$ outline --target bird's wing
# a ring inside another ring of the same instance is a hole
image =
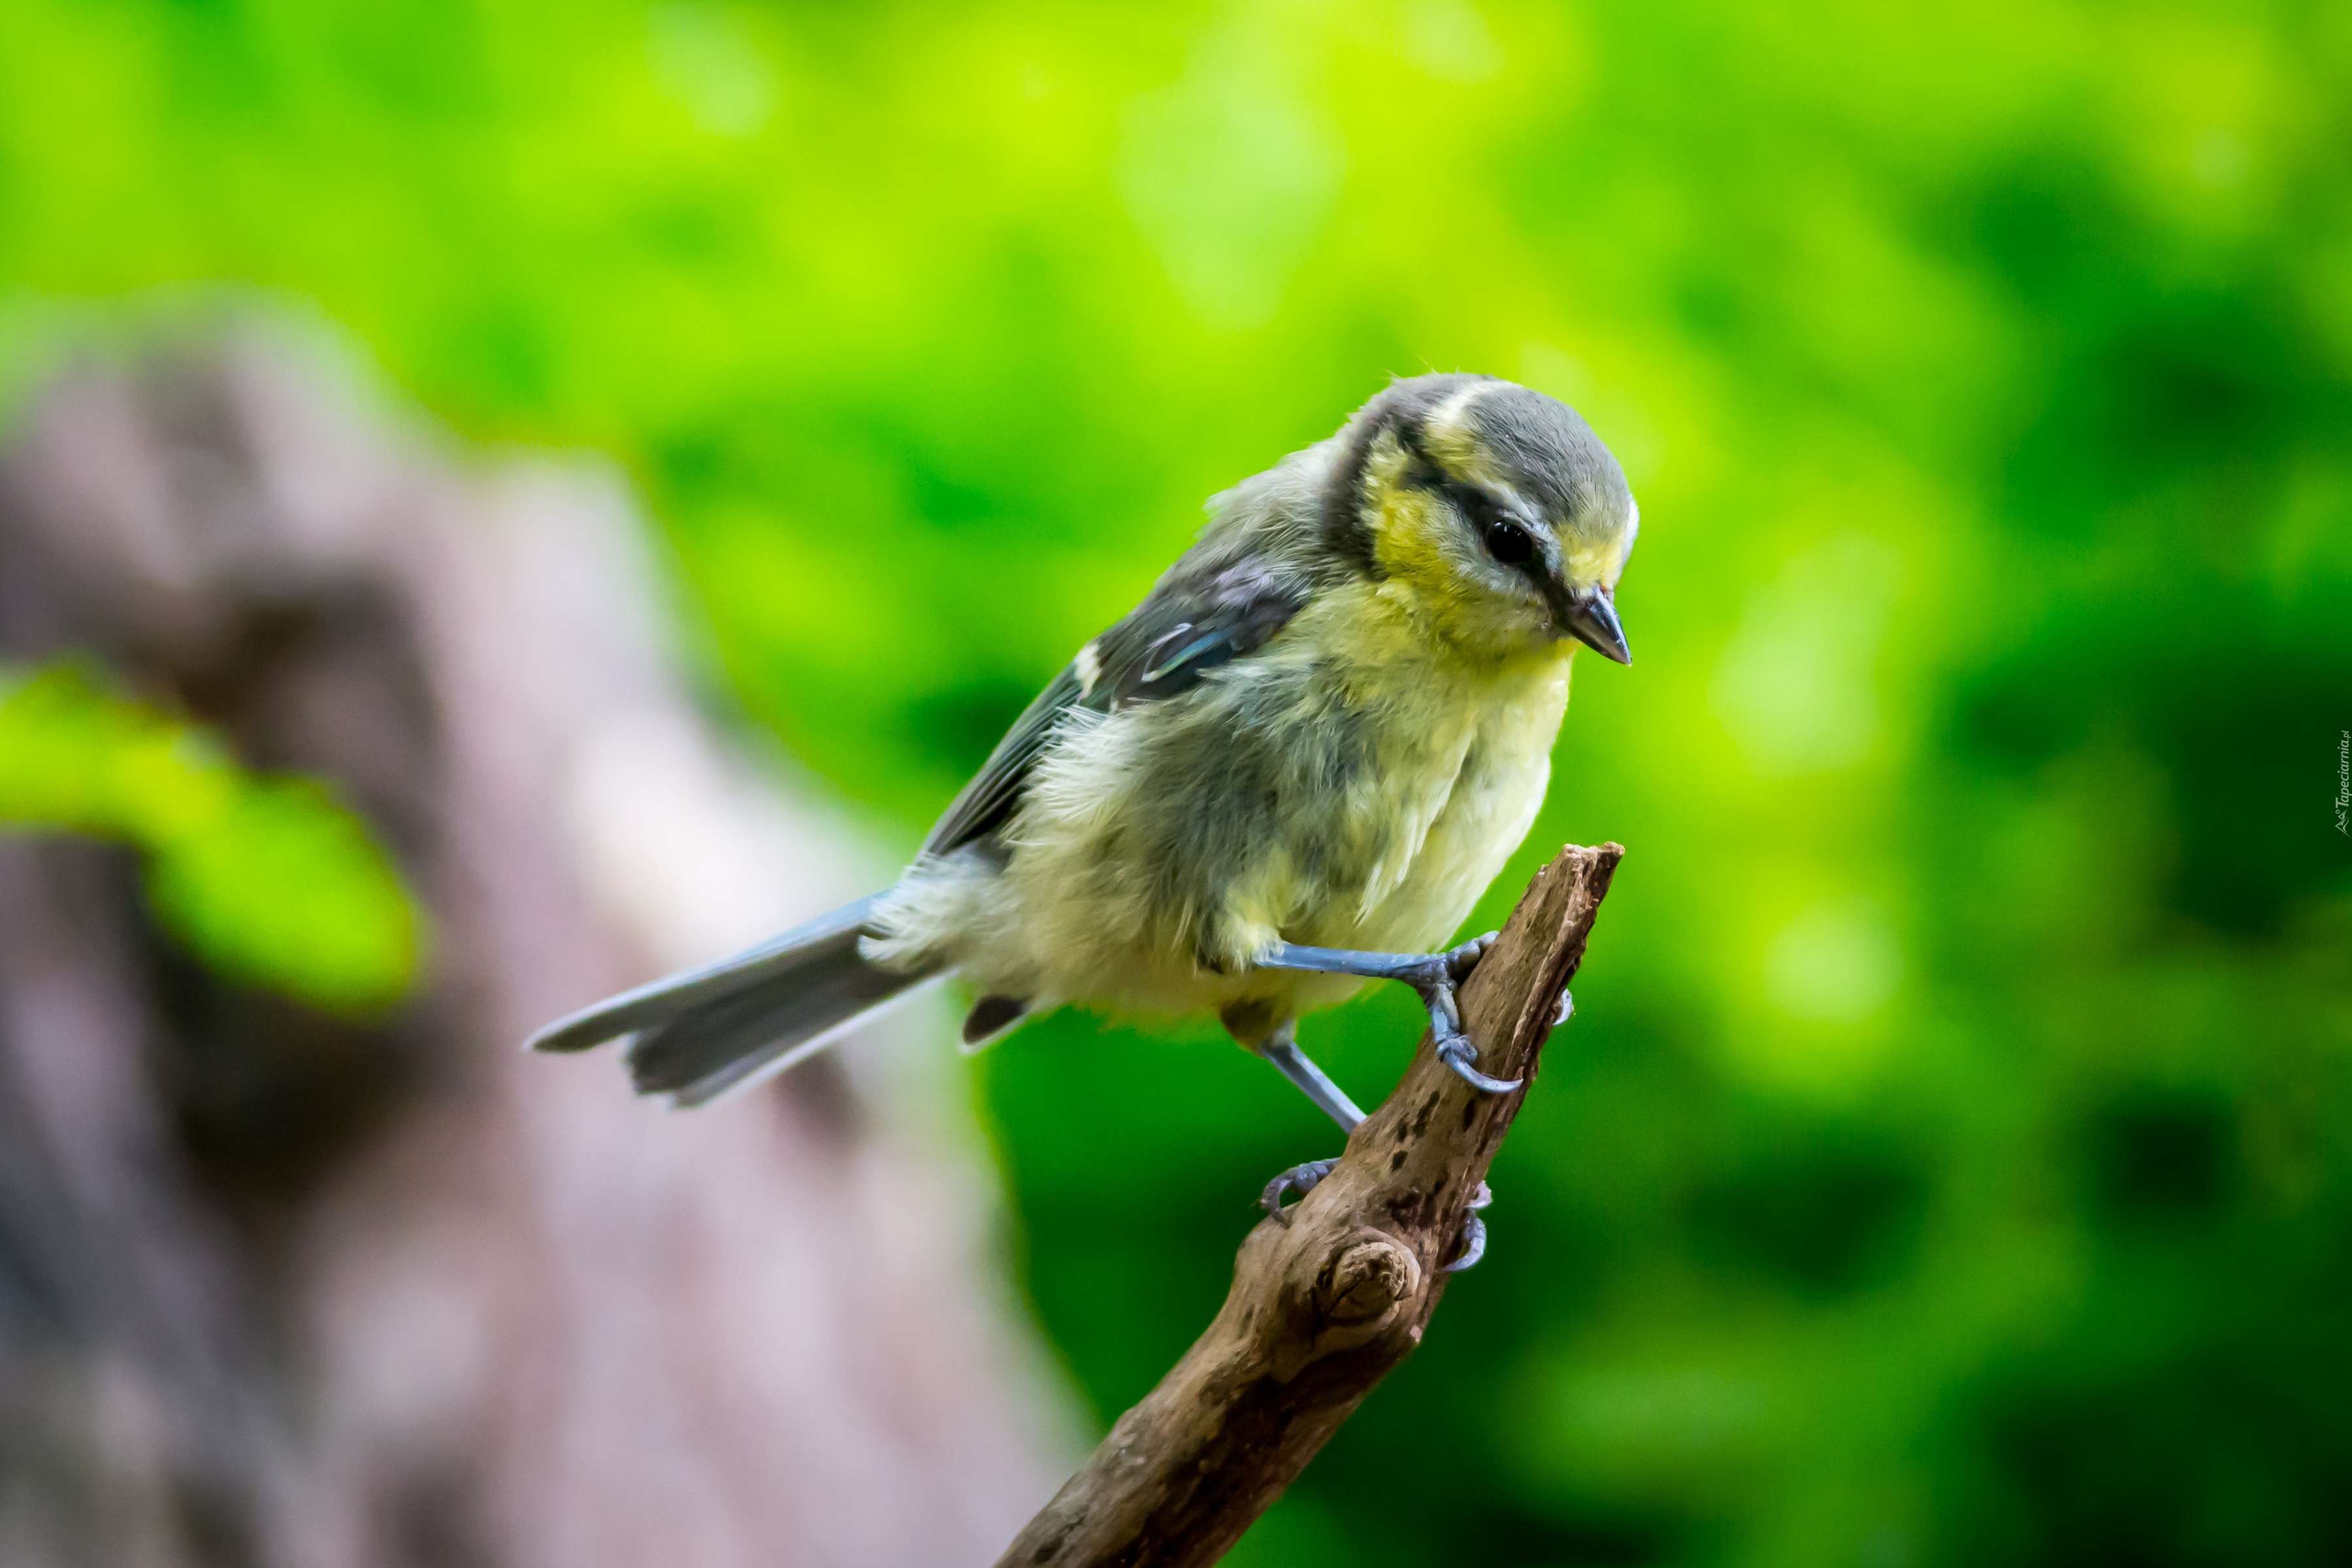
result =
[[[1066,667],[1024,710],[988,758],[979,773],[965,786],[934,826],[922,847],[926,855],[946,855],[996,830],[1016,811],[1034,764],[1046,747],[1063,718],[1086,694],[1076,666]]]
[[[943,856],[994,832],[1016,812],[1036,763],[1052,743],[1066,713],[1077,709],[1102,711],[1175,696],[1194,688],[1208,672],[1260,648],[1286,625],[1308,595],[1306,583],[1246,561],[1214,571],[1186,571],[1182,563],[1134,611],[1085,647],[1023,713],[975,776],[936,824],[923,847],[926,854]]]

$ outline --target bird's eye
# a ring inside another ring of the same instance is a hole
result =
[[[1469,490],[1462,498],[1463,507],[1490,555],[1503,565],[1517,566],[1530,561],[1538,552],[1535,540],[1525,528],[1503,515],[1491,499],[1480,491]]]
[[[1526,530],[1514,523],[1498,521],[1482,531],[1484,542],[1489,552],[1497,562],[1509,566],[1520,565],[1532,559],[1536,552],[1535,541]]]

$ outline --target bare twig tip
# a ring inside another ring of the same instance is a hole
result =
[[[1227,1301],[1207,1331],[1152,1392],[1120,1419],[1102,1446],[1009,1548],[999,1566],[1206,1568],[1286,1489],[1373,1386],[1419,1343],[1446,1280],[1438,1260],[1469,1256],[1483,1238],[1464,1223],[1486,1204],[1485,1172],[1526,1094],[1486,1095],[1460,1080],[1427,1038],[1390,1098],[1358,1127],[1337,1165],[1306,1182],[1302,1166],[1268,1186],[1269,1206],[1291,1191],[1301,1198],[1262,1222],[1243,1244]],[[1567,848],[1538,874],[1461,989],[1462,1026],[1496,1072],[1529,1079],[1623,849],[1616,843]]]

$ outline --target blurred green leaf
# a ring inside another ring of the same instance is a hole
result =
[[[254,775],[238,768],[214,736],[109,694],[79,668],[54,666],[31,673],[0,671],[0,825],[80,833],[125,840],[144,851],[150,895],[162,921],[209,963],[226,973],[336,1012],[365,1014],[405,994],[417,973],[423,936],[421,917],[390,858],[359,819],[315,782]]]

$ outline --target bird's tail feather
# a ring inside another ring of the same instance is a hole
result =
[[[867,962],[857,950],[878,895],[842,908],[716,965],[659,980],[549,1025],[530,1040],[530,1049],[576,1052],[620,1037],[634,1085],[640,1093],[669,1093],[680,1106],[698,1105],[756,1079],[782,1071],[823,1048],[869,1012],[911,990],[939,972],[885,970]]]

